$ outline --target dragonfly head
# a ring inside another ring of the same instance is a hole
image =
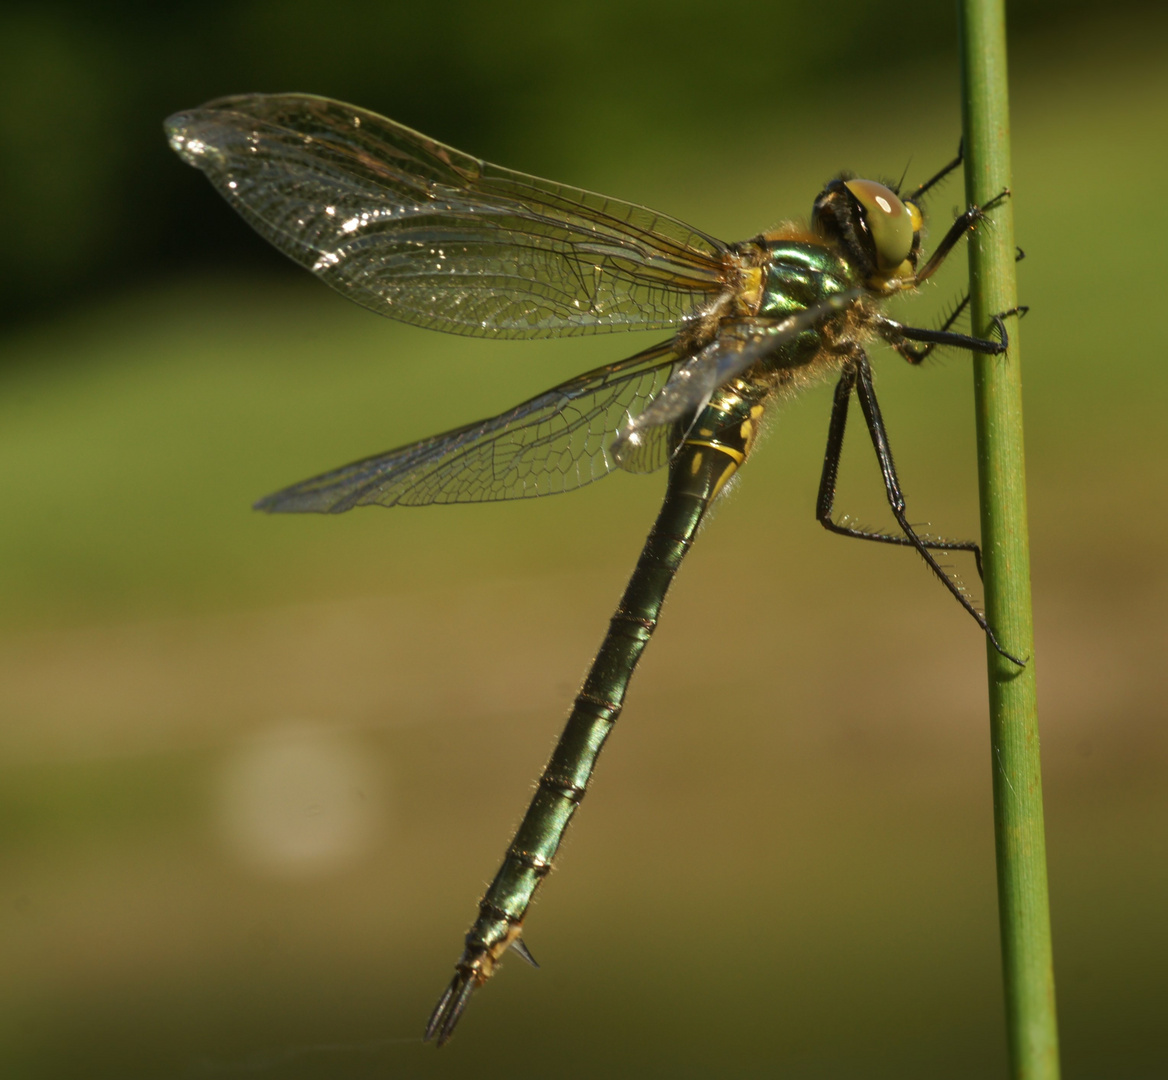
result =
[[[914,277],[920,248],[920,236],[923,220],[919,207],[913,201],[904,201],[890,188],[875,181],[842,176],[829,182],[814,202],[811,225],[824,239],[840,246],[850,261],[859,268],[867,286],[883,291],[895,291],[903,280]]]

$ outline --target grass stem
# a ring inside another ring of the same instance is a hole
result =
[[[977,356],[974,363],[982,533],[987,617],[1005,650],[1028,660],[1020,669],[987,644],[996,853],[1007,1028],[1012,1077],[1016,1080],[1055,1080],[1060,1074],[1047,881],[1036,694],[1022,419],[1021,367],[1017,318],[1008,318],[1010,350],[999,357]],[[1011,186],[1004,0],[963,0],[961,5],[963,117],[967,201],[983,206]],[[990,218],[969,237],[973,332],[991,337],[991,316],[1017,306],[1013,198],[1004,198],[990,212]]]

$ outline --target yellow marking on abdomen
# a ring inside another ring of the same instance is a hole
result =
[[[733,459],[736,467],[745,462],[745,454],[735,449],[722,444],[707,440],[687,439],[684,444],[690,446],[704,446],[720,451]],[[700,462],[703,455],[695,455],[695,461]],[[694,466],[692,470],[696,473],[698,467]]]
[[[684,445],[706,447],[719,451],[729,457],[730,461],[714,484],[710,498],[716,497],[723,487],[745,461],[745,454],[733,448],[720,443],[707,440],[687,439]],[[697,452],[691,465],[691,471],[695,476],[700,468],[704,457],[703,453]]]
[[[736,472],[739,466],[740,462],[731,462],[726,468],[715,483],[711,495],[711,499],[717,497],[723,487],[731,478]]]

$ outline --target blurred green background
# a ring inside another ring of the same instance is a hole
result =
[[[806,211],[821,182],[841,168],[918,182],[951,156],[960,128],[955,33],[950,5],[748,3],[713,11],[695,2],[490,5],[243,0],[169,4],[6,4],[0,11],[0,316],[0,1018],[0,1071],[6,1077],[427,1077],[552,1072],[561,1077],[984,1077],[1004,1074],[983,653],[980,633],[909,554],[830,538],[812,520],[830,390],[815,390],[787,409],[688,559],[580,819],[529,919],[527,939],[543,970],[508,962],[440,1055],[417,1040],[657,509],[662,478],[620,475],[568,498],[496,506],[358,512],[335,519],[262,518],[247,509],[254,497],[324,469],[497,411],[573,373],[644,347],[642,336],[525,344],[467,341],[394,325],[348,304],[270,251],[163,142],[162,117],[227,92],[298,89],[356,101],[495,161],[652,205],[732,240]],[[1168,23],[1155,5],[1032,2],[1013,5],[1014,184],[1022,296],[1035,591],[1052,902],[1065,1076],[1168,1077],[1168,795],[1165,361],[1158,319],[1164,300]],[[918,370],[880,354],[881,398],[914,517],[951,536],[977,533],[969,361],[952,353]],[[871,451],[854,441],[839,505],[864,521],[885,520]],[[928,326],[963,287],[962,255],[901,314]],[[963,202],[954,182],[931,201],[935,223]]]

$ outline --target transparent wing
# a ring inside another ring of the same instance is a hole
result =
[[[265,238],[341,293],[372,310],[417,325],[470,335],[524,338],[602,330],[668,328],[722,292],[724,244],[675,219],[638,206],[491,165],[360,108],[310,95],[252,95],[222,99],[166,120],[170,145],[190,164],[202,170],[221,193]]]
[[[707,404],[718,387],[743,374],[752,366],[806,331],[812,329],[833,315],[845,310],[864,295],[864,290],[854,287],[783,319],[748,318],[724,321],[716,340],[675,366],[666,384],[645,409],[633,416],[617,435],[609,451],[619,466],[635,471],[645,446],[656,443],[658,430],[694,415]]]
[[[665,342],[621,362],[580,375],[500,415],[350,465],[294,485],[258,501],[255,508],[271,512],[342,512],[358,505],[417,505],[478,502],[534,497],[575,489],[602,477],[617,466],[607,448],[613,437],[660,390],[682,358]],[[669,427],[658,427],[631,456],[626,468],[646,472],[665,464],[671,452]]]

